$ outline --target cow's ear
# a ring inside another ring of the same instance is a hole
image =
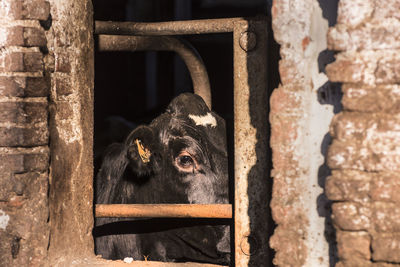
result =
[[[139,176],[145,176],[151,174],[152,170],[154,156],[154,133],[151,127],[145,126],[139,126],[133,131],[129,135],[126,140],[126,144],[128,148],[127,154],[129,160],[129,164],[134,173],[135,173]]]

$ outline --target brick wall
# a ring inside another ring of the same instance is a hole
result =
[[[22,1],[14,0],[2,0],[0,6],[0,138],[0,266],[41,266],[40,262],[47,256],[47,248],[49,240],[48,218],[49,214],[48,206],[49,148],[48,115],[48,100],[50,81],[46,73],[44,61],[46,46],[45,30],[40,24],[49,18],[50,7],[48,2],[43,0]]]
[[[400,1],[396,0],[385,1],[373,0],[341,0],[339,4],[337,25],[329,30],[328,41],[330,49],[340,51],[335,62],[326,67],[330,81],[343,83],[343,111],[333,119],[330,131],[333,141],[328,154],[328,163],[333,171],[326,184],[326,194],[333,201],[332,210],[336,233],[339,262],[336,266],[400,266],[400,210],[399,206],[400,180],[400,118],[399,113],[400,87],[400,44],[399,40],[400,32]]]

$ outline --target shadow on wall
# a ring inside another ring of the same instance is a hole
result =
[[[272,180],[270,173],[272,166],[272,152],[269,144],[270,136],[270,124],[263,119],[268,120],[269,108],[269,99],[272,92],[273,88],[278,88],[280,82],[278,65],[279,63],[279,46],[275,41],[273,37],[270,18],[270,15],[267,22],[268,26],[267,46],[267,54],[265,59],[252,57],[251,51],[247,55],[247,59],[250,63],[247,68],[248,74],[248,84],[251,89],[249,99],[249,107],[251,124],[256,130],[256,136],[257,142],[255,148],[257,159],[256,163],[249,172],[248,177],[248,187],[247,192],[249,204],[249,208],[248,213],[250,221],[250,237],[248,241],[250,245],[250,256],[248,266],[273,266],[272,262],[275,252],[269,245],[269,240],[274,232],[276,225],[272,218],[271,213],[270,205],[272,194]],[[266,77],[260,77],[260,72],[255,72],[253,67],[258,65],[260,60],[267,61],[259,64],[266,67]],[[267,84],[267,88],[259,88],[263,85]],[[265,99],[266,103],[259,103]],[[263,82],[259,79],[265,79]],[[262,253],[258,252],[262,249]],[[260,229],[264,230],[261,233]]]
[[[335,230],[333,225],[331,216],[332,212],[331,207],[332,202],[328,198],[324,193],[318,196],[317,203],[318,215],[325,218],[325,237],[329,245],[329,266],[333,267],[338,260],[337,255],[336,239],[335,234]],[[318,90],[318,102],[322,105],[329,105],[333,106],[333,110],[334,114],[339,113],[342,109],[341,101],[342,95],[341,88],[341,84],[336,83],[332,83],[328,81],[322,86]],[[321,153],[325,159],[324,164],[319,167],[318,174],[318,185],[323,189],[325,188],[325,184],[327,177],[331,176],[331,171],[326,163],[326,157],[329,145],[331,144],[332,139],[329,133],[326,133],[321,143]],[[325,52],[324,50],[321,54]]]
[[[338,262],[335,230],[332,222],[331,213],[332,215],[331,202],[326,196],[324,192],[317,198],[317,207],[319,216],[325,217],[325,237],[329,245],[329,266],[332,267]],[[335,83],[328,81],[318,89],[318,102],[322,105],[329,105],[333,106],[333,113],[336,114],[342,110],[341,99],[342,99],[341,84]],[[325,160],[324,164],[319,167],[318,174],[318,183],[320,187],[324,189],[327,177],[331,175],[331,171],[326,163],[326,157],[329,145],[331,144],[331,137],[329,133],[326,133],[321,143],[321,154],[324,156]],[[323,17],[328,20],[328,24],[330,27],[336,25],[338,0],[332,1],[328,1],[318,0],[318,1],[323,13]],[[319,54],[318,61],[319,71],[325,73],[325,67],[334,61],[334,51],[324,50]]]

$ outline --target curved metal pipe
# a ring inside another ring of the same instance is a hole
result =
[[[99,38],[98,47],[100,51],[174,51],[183,59],[190,73],[193,84],[193,89],[195,93],[201,96],[211,111],[212,106],[211,101],[211,92],[209,80],[207,72],[203,62],[200,56],[194,48],[190,44],[182,42],[176,38],[165,36],[135,36],[113,35],[101,35],[100,33]]]

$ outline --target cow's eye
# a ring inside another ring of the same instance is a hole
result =
[[[179,165],[183,167],[186,166],[192,165],[194,163],[192,158],[189,156],[182,156],[178,158],[178,161]]]
[[[189,153],[185,152],[181,152],[176,158],[175,160],[178,167],[180,169],[184,171],[188,171],[193,172],[196,168],[196,162],[195,160]]]

